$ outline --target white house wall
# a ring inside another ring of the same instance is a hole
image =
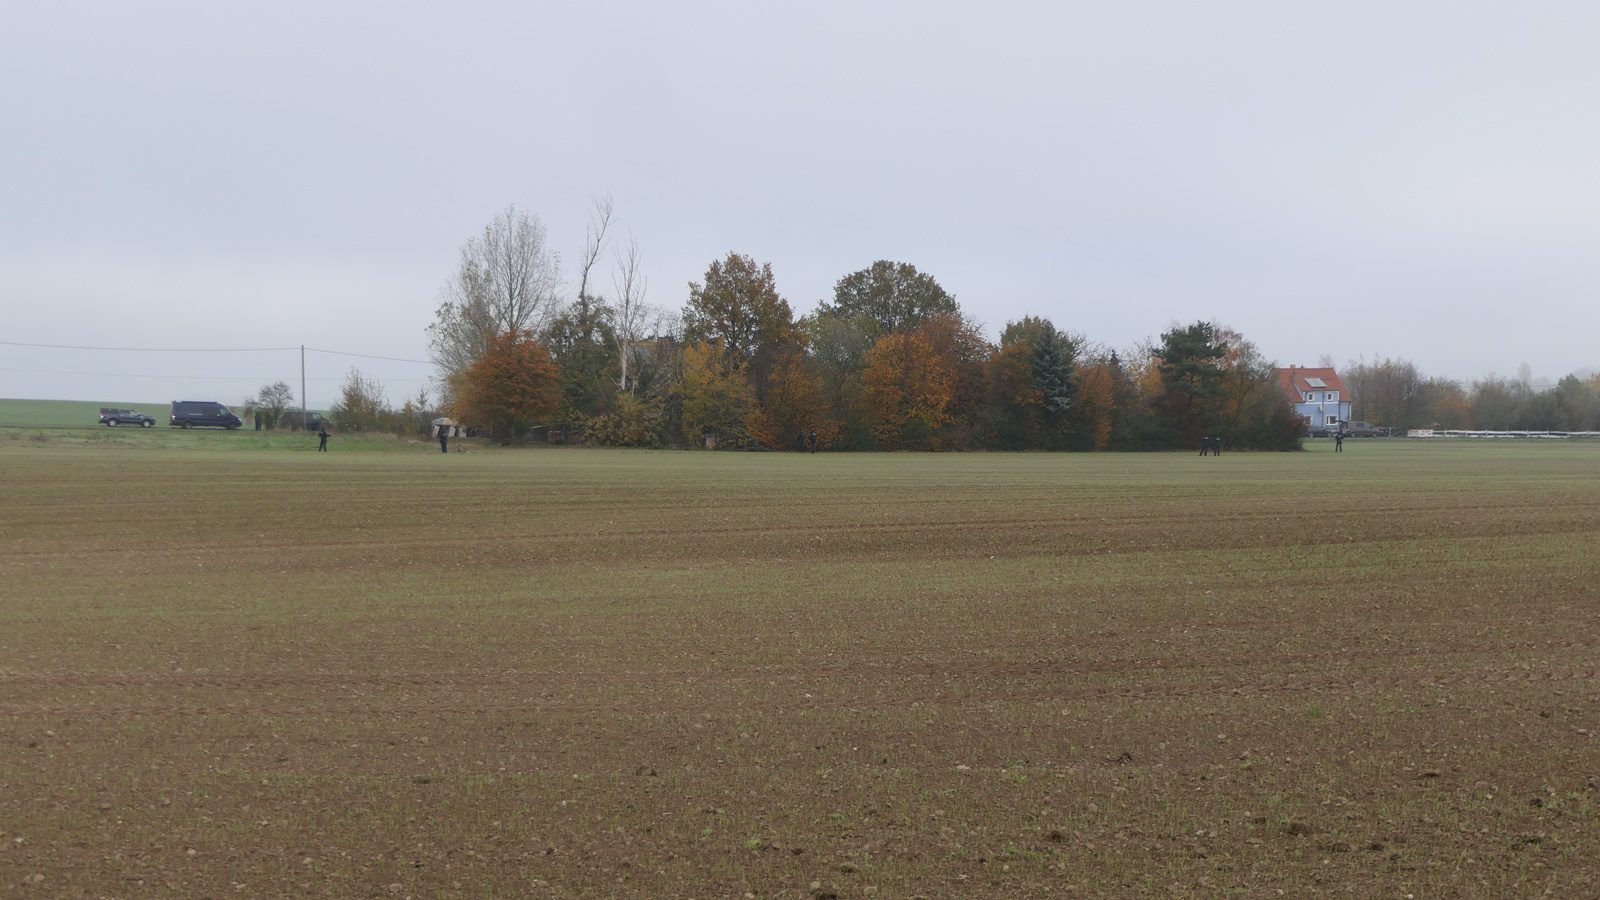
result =
[[[1328,424],[1328,417],[1335,417],[1342,422],[1350,422],[1351,406],[1350,401],[1319,401],[1294,404],[1294,409],[1299,416],[1310,419],[1311,424],[1320,426]]]

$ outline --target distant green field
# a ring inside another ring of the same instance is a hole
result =
[[[165,424],[170,416],[169,403],[141,403],[121,401],[83,401],[0,399],[0,425],[63,426],[97,426],[99,408],[106,407],[132,409],[154,417],[159,424]]]
[[[101,408],[131,409],[155,417],[158,427],[166,427],[170,417],[170,403],[151,403],[145,402],[6,399],[0,398],[0,426],[73,427],[101,427],[97,417]],[[243,409],[230,406],[243,419]]]
[[[43,446],[56,449],[105,448],[199,450],[316,450],[316,435],[289,431],[257,432],[247,426],[236,431],[214,428],[201,428],[185,431],[169,427],[170,409],[168,404],[46,400],[0,399],[0,447]],[[335,434],[330,443],[330,452],[432,449],[433,444],[403,440],[387,434],[369,435]],[[101,407],[133,409],[154,417],[157,424],[152,428],[101,426],[97,418]]]
[[[314,433],[283,431],[226,430],[218,428],[174,429],[164,423],[152,428],[124,427],[99,427],[71,428],[43,425],[24,426],[0,424],[0,449],[28,447],[56,450],[96,449],[207,451],[316,451],[317,437]],[[406,439],[387,434],[336,434],[329,441],[330,452],[427,450],[437,453],[436,444],[419,439]]]

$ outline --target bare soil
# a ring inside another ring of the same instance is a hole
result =
[[[1477,447],[1395,445],[1281,455],[761,455],[551,450],[324,454],[110,446],[65,449],[46,440],[0,446],[0,869],[0,896],[631,896],[886,897],[1124,895],[1586,896],[1600,894],[1600,445]]]

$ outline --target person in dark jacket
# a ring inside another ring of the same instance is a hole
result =
[[[448,453],[448,446],[449,426],[439,426],[438,431],[439,442],[442,453]]]
[[[1204,457],[1210,454],[1211,439],[1209,435],[1202,435],[1200,442],[1200,456]]]
[[[817,451],[818,437],[817,433],[814,429],[809,432],[809,438],[810,452],[814,454]]]
[[[1220,456],[1222,451],[1223,443],[1223,439],[1221,435],[1217,435],[1212,437],[1212,456]]]
[[[327,446],[329,435],[324,424],[319,429],[318,435],[319,439],[319,443],[318,452],[327,452]]]
[[[1342,429],[1335,434],[1336,453],[1342,453],[1342,449],[1345,438],[1345,433]]]

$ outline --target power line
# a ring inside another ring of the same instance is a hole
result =
[[[316,348],[307,346],[304,350],[311,352],[353,357],[411,363],[430,365],[434,365],[434,361],[365,354]]]
[[[0,371],[42,374],[100,377],[170,379],[177,380],[223,380],[272,381],[272,377],[211,375],[171,375],[74,371],[0,367]],[[320,380],[339,380],[333,377]]]
[[[73,371],[34,369],[10,367],[0,367],[0,371],[22,373],[98,377],[137,378],[206,381],[221,380],[270,381],[281,380],[281,376],[172,375]],[[427,378],[401,378],[383,377],[379,380],[390,382],[427,382]],[[322,382],[343,381],[342,377],[320,376],[307,379]]]
[[[108,347],[46,344],[9,341],[0,341],[0,345],[48,349],[130,352],[203,352],[224,353],[247,352],[283,352],[299,350],[299,347],[239,348],[160,348],[138,347]]]
[[[434,361],[369,354],[301,346],[253,348],[166,348],[63,345],[7,341],[0,341],[0,345],[44,349],[120,352],[203,353],[284,352],[304,351],[334,355],[427,365],[434,365]]]

